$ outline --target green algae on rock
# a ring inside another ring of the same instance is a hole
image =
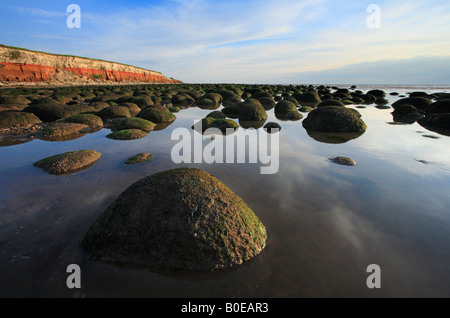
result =
[[[61,154],[57,155],[46,158],[34,163],[33,166],[40,168],[46,172],[51,174],[58,175],[64,175],[74,173],[88,168],[95,164],[99,159],[101,157],[101,153],[93,150],[81,150],[79,151],[68,152]]]
[[[9,111],[0,112],[0,129],[32,125],[37,124],[42,122],[37,116],[32,113],[25,112]]]
[[[50,141],[64,141],[76,139],[83,136],[92,129],[88,126],[83,124],[75,123],[57,122],[48,125],[41,130],[38,134],[38,138],[43,140]]]
[[[143,118],[156,124],[161,123],[169,123],[175,121],[176,117],[173,113],[169,112],[171,111],[165,107],[159,106],[151,106],[141,110],[136,116],[137,117]]]
[[[233,131],[239,127],[239,124],[234,121],[230,119],[207,117],[206,117],[191,127],[199,133],[203,133],[207,130],[211,128],[215,128],[219,129],[222,133],[226,133],[230,131],[231,130]]]
[[[130,118],[125,118],[114,124],[113,125],[111,129],[113,132],[122,130],[133,129],[138,129],[146,132],[150,132],[154,129],[156,125],[150,121],[147,120],[142,118],[136,117],[132,117]]]
[[[213,176],[199,169],[181,168],[158,173],[145,178],[132,185],[119,196],[93,224],[82,239],[82,248],[91,259],[113,264],[144,266],[151,269],[172,269],[192,271],[210,271],[228,268],[239,265],[253,258],[263,250],[266,244],[267,235],[265,227],[246,203],[225,185]]]
[[[106,137],[110,139],[121,140],[132,140],[142,138],[148,135],[148,132],[138,129],[126,129],[122,130],[116,131],[107,135]]]
[[[103,127],[103,120],[99,116],[92,114],[78,114],[67,117],[63,121],[63,122],[70,123],[77,123],[86,125],[93,128],[98,127]]]

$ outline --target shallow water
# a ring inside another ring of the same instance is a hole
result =
[[[260,175],[260,164],[174,164],[171,159],[171,148],[178,142],[171,139],[172,130],[181,127],[190,128],[195,120],[202,118],[211,111],[192,107],[176,114],[177,120],[165,129],[152,132],[144,138],[132,141],[111,140],[105,137],[111,131],[107,128],[71,141],[55,142],[36,140],[8,147],[0,147],[0,297],[110,297],[114,296],[135,297],[450,297],[450,138],[427,130],[416,123],[411,125],[392,125],[391,110],[378,109],[373,105],[358,109],[369,129],[358,138],[339,144],[319,142],[308,135],[300,122],[277,121],[272,110],[268,111],[270,121],[278,122],[282,127],[279,137],[280,155],[280,170],[274,175]],[[183,166],[198,167],[212,174],[227,185],[249,205],[267,228],[268,235],[267,248],[253,260],[235,269],[211,274],[157,273],[144,269],[121,268],[89,260],[79,248],[81,238],[92,223],[120,193],[137,180],[157,172]],[[92,168],[67,176],[52,176],[32,166],[34,162],[55,154],[80,149],[94,149],[104,154]],[[66,288],[66,267],[70,264],[80,264],[82,275],[82,289],[76,291]],[[366,268],[370,264],[378,264],[381,269],[381,289],[368,289]],[[151,162],[133,166],[124,166],[125,159],[141,152],[155,153],[157,157]],[[450,87],[382,87],[387,92],[396,91],[402,94],[416,90],[450,92]],[[337,165],[328,159],[337,156],[349,156],[358,163],[353,167]],[[391,103],[400,98],[387,95]],[[357,87],[365,92],[373,87]],[[244,133],[241,127],[236,134]]]

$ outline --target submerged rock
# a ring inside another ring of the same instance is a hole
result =
[[[238,265],[253,258],[264,249],[267,236],[265,227],[244,201],[216,178],[199,169],[181,168],[158,173],[138,181],[121,194],[96,221],[83,237],[82,248],[90,258],[107,263],[143,266],[153,269],[170,269],[208,271],[227,268]]]
[[[337,164],[342,165],[351,166],[355,166],[356,164],[356,162],[352,159],[348,157],[345,157],[340,156],[333,158],[329,158],[329,160]]]
[[[95,164],[101,156],[101,153],[93,150],[79,150],[81,151],[68,152],[43,159],[33,164],[36,167],[40,168],[46,172],[52,174],[58,175],[62,175],[74,173],[88,168]]]
[[[156,156],[154,154],[146,153],[140,153],[138,154],[133,156],[129,158],[124,163],[130,165],[137,164],[145,162],[150,161]]]

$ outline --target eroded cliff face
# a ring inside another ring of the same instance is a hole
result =
[[[25,82],[52,82],[59,83],[63,82],[80,83],[105,82],[113,82],[171,83],[181,83],[180,81],[165,77],[161,73],[118,63],[71,56],[58,55],[0,46],[0,82],[12,83]]]

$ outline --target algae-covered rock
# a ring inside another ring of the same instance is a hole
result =
[[[7,128],[17,127],[31,125],[41,123],[41,120],[37,116],[32,113],[25,112],[5,111],[0,113],[0,129]]]
[[[156,124],[161,123],[169,123],[175,121],[176,117],[174,114],[169,111],[166,107],[158,106],[152,106],[144,109],[136,115],[136,117],[143,118]]]
[[[206,117],[207,118],[221,118],[225,119],[226,118],[225,114],[221,111],[212,111],[214,112],[210,112]]]
[[[38,134],[37,136],[41,139],[49,141],[64,141],[69,140],[76,139],[83,136],[92,129],[88,126],[83,124],[75,123],[56,122],[44,127]]]
[[[139,129],[126,129],[122,130],[116,131],[107,135],[106,137],[110,139],[121,140],[132,140],[142,138],[148,135],[148,134],[149,133]]]
[[[208,271],[227,268],[238,265],[253,258],[264,249],[267,236],[265,227],[246,203],[218,179],[199,169],[181,168],[158,173],[143,179],[132,185],[117,198],[95,222],[83,237],[82,248],[91,259],[109,263],[145,266],[151,269],[170,269]]]
[[[138,129],[146,132],[150,132],[154,129],[156,125],[153,123],[145,119],[136,117],[132,117],[130,118],[126,118],[121,120],[113,125],[111,129],[113,131],[117,131],[131,129]]]
[[[52,174],[58,175],[62,175],[74,173],[88,168],[95,164],[99,159],[101,157],[101,153],[93,150],[81,150],[79,151],[68,152],[61,154],[57,155],[46,158],[34,163],[33,166],[40,168],[46,172]]]
[[[197,131],[201,133],[205,132],[207,129],[211,128],[215,128],[219,129],[222,133],[226,133],[232,129],[233,131],[239,127],[238,123],[230,119],[208,117],[204,118],[195,124],[192,128]]]
[[[335,106],[345,107],[345,105],[342,101],[335,99],[328,99],[324,100],[316,106],[318,107]]]
[[[124,106],[111,106],[98,111],[97,115],[103,119],[126,118],[131,117],[130,109],[128,107]]]
[[[304,118],[303,117],[297,109],[296,104],[289,100],[285,99],[280,101],[276,104],[275,109],[274,111],[277,118],[281,120],[300,120],[298,119]]]
[[[96,127],[102,127],[103,125],[103,120],[99,116],[92,114],[77,114],[68,117],[63,120],[63,122],[70,123],[77,123],[86,125],[93,128]]]
[[[251,98],[250,98],[241,103],[239,107],[239,120],[242,121],[261,121],[265,120],[269,117],[268,116],[264,108],[258,100]]]
[[[367,127],[360,115],[356,110],[338,106],[327,106],[318,108],[310,112],[307,117],[302,123],[305,129],[320,131],[339,132],[358,132],[365,131]]]

